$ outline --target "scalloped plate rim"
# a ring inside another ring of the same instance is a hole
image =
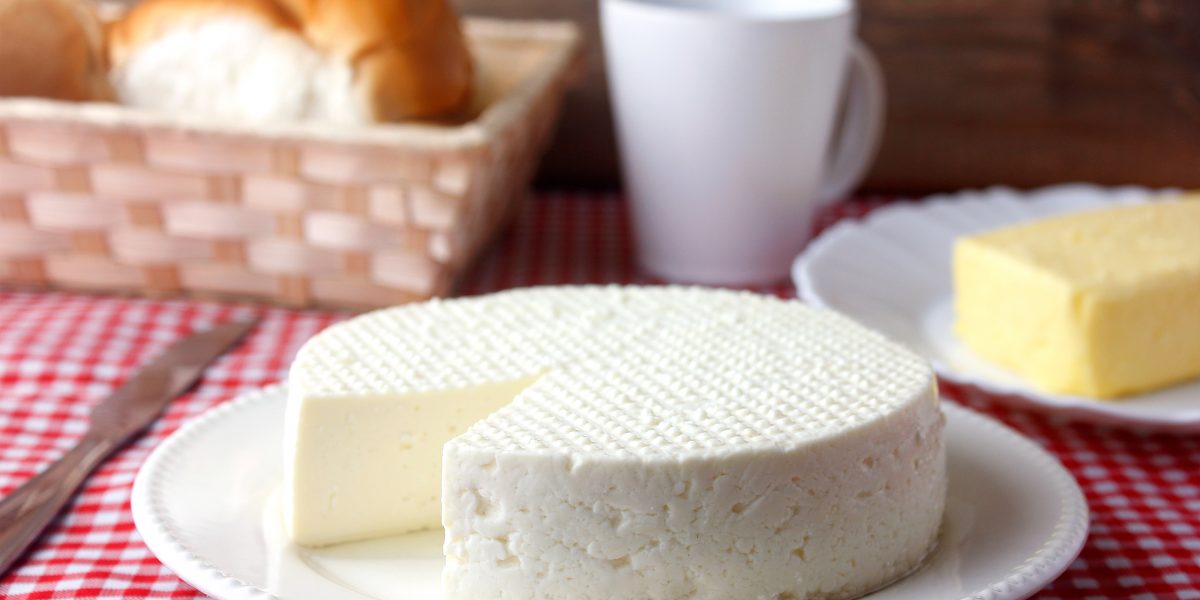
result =
[[[284,385],[276,384],[243,393],[231,400],[210,409],[181,427],[155,448],[139,470],[134,482],[131,505],[136,528],[153,554],[182,579],[204,593],[222,600],[267,600],[277,598],[262,587],[227,575],[205,557],[198,555],[185,546],[161,497],[172,462],[178,460],[180,453],[204,451],[195,447],[207,431],[236,419],[246,419],[246,411],[259,403],[278,402],[280,413],[287,393]],[[1024,600],[1061,575],[1078,555],[1087,539],[1090,512],[1085,497],[1074,478],[1052,455],[1014,430],[990,417],[951,403],[944,403],[948,426],[979,428],[997,436],[1013,455],[1025,454],[1027,462],[1038,463],[1039,469],[1023,470],[1022,476],[1029,477],[1036,471],[1039,484],[1052,486],[1059,503],[1055,526],[1038,549],[1018,564],[1009,566],[998,580],[964,596],[962,600]],[[886,588],[863,598],[886,600]]]
[[[138,470],[132,487],[130,505],[135,527],[152,553],[179,577],[205,594],[223,600],[275,600],[275,596],[257,586],[227,574],[202,557],[195,554],[184,545],[166,515],[161,500],[162,474],[170,470],[169,462],[200,434],[215,423],[244,411],[246,407],[258,402],[270,401],[284,389],[281,385],[275,384],[239,394],[233,399],[208,409],[182,426],[157,445]]]
[[[1096,204],[1113,201],[1126,203],[1142,201],[1129,197],[1135,194],[1151,197],[1179,193],[1176,189],[1153,189],[1137,186],[1104,187],[1092,184],[1074,183],[1050,186],[1024,192],[1002,186],[929,196],[917,202],[902,201],[877,208],[861,219],[848,219],[836,223],[812,241],[793,263],[792,275],[799,299],[813,305],[836,310],[842,310],[828,301],[819,293],[813,269],[827,254],[838,250],[838,245],[857,235],[866,235],[885,227],[899,215],[928,213],[941,207],[988,203],[998,197],[1021,200],[1025,204],[1053,201],[1062,193],[1079,193],[1095,195],[1090,201]],[[1136,396],[1117,401],[1105,401],[1087,397],[1043,393],[1031,387],[992,379],[977,373],[967,372],[951,367],[938,357],[925,354],[939,376],[954,383],[973,386],[993,395],[1005,403],[1108,425],[1144,427],[1162,430],[1200,431],[1200,409],[1176,411],[1169,416],[1151,415],[1136,411]],[[1030,216],[1040,216],[1035,210]],[[1115,200],[1105,199],[1123,195]]]

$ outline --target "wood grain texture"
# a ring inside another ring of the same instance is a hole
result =
[[[869,183],[873,187],[901,190],[966,187],[1002,183],[1025,187],[1075,179],[1111,184],[1200,186],[1200,4],[1191,0],[871,0],[864,3],[862,34],[878,53],[888,75],[891,98],[888,134]]]
[[[1156,185],[1200,186],[1200,3],[1195,0],[860,0],[862,37],[875,49],[887,74],[890,99],[888,129],[880,156],[865,188],[907,192],[998,184],[1033,186],[1069,180]],[[511,17],[574,18],[589,32],[589,68],[587,82],[569,95],[556,140],[544,162],[540,179],[545,184],[611,186],[617,182],[617,170],[598,31],[596,0],[456,0],[463,12]]]

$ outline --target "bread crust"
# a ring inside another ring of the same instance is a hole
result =
[[[446,0],[281,0],[300,19],[306,37],[319,49],[330,55],[350,62],[356,68],[355,87],[377,122],[443,116],[461,107],[469,96],[473,70],[472,60],[456,14]]]
[[[0,75],[0,96],[27,96],[76,101],[100,100],[111,101],[115,96],[107,78],[107,67],[104,50],[104,31],[94,5],[84,0],[0,0]]]
[[[177,27],[192,25],[219,16],[235,14],[255,19],[270,27],[299,34],[315,49],[331,59],[349,65],[354,73],[351,93],[360,102],[371,121],[384,122],[447,116],[467,103],[474,67],[456,15],[446,0],[144,0],[108,29],[108,57],[114,69],[121,69],[135,52]]]
[[[214,17],[234,14],[256,20],[272,28],[276,28],[299,34],[302,27],[293,13],[273,0],[143,0],[126,13],[121,19],[110,25],[108,33],[108,58],[114,68],[121,68],[133,53],[177,27],[195,24]]]

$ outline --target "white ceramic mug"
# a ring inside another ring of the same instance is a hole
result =
[[[749,284],[781,280],[809,236],[812,217],[819,203],[844,196],[859,182],[874,157],[882,127],[885,107],[883,78],[871,53],[854,35],[857,14],[853,0],[602,0],[601,13],[605,52],[624,172],[642,268],[670,280],[712,284]]]

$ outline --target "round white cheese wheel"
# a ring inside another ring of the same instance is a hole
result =
[[[748,293],[679,287],[564,287],[530,289],[387,309],[330,328],[303,346],[289,376],[285,505],[290,532],[299,544],[322,544],[410,531],[442,523],[446,530],[444,583],[446,598],[603,599],[853,598],[886,584],[916,568],[934,545],[941,522],[946,486],[941,416],[933,373],[922,359],[841,316],[788,301]]]

